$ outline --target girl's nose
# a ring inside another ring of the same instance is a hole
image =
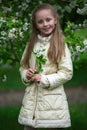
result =
[[[45,22],[44,20],[43,25],[46,26],[47,24],[46,20]]]

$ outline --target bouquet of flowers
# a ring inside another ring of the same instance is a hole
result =
[[[36,73],[40,73],[43,69],[42,68],[42,64],[43,66],[46,62],[48,60],[44,57],[45,49],[41,48],[40,50],[33,50],[33,54],[34,53],[36,57],[37,69]]]

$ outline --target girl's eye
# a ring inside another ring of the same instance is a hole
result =
[[[44,21],[45,20],[40,20],[36,22],[39,24],[42,24]],[[52,21],[51,20],[51,18],[46,18],[45,21],[48,22]]]
[[[40,24],[43,23],[43,20],[40,20],[36,23]]]
[[[47,22],[51,21],[51,18],[47,18],[46,20]]]

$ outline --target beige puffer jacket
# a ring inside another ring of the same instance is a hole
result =
[[[72,78],[73,71],[71,57],[70,52],[66,44],[65,53],[66,55],[62,57],[61,62],[55,64],[51,63],[47,57],[47,52],[50,44],[49,39],[50,41],[51,36],[47,37],[44,37],[44,38],[39,35],[38,36],[38,41],[34,48],[36,50],[40,49],[41,48],[45,48],[46,50],[44,54],[44,55],[47,59],[46,63],[47,64],[43,65],[43,71],[41,74],[41,81],[40,83],[36,83],[30,84],[26,77],[26,75],[27,69],[21,66],[20,69],[21,78],[23,82],[27,87],[26,86],[25,94],[23,100],[22,105],[19,116],[18,120],[20,124],[32,126],[36,128],[59,128],[70,127],[71,125],[70,116],[67,101],[66,95],[63,86],[63,84]],[[31,56],[30,62],[29,60],[31,69],[36,67],[35,56],[33,53]],[[26,49],[25,50],[26,52]],[[24,57],[24,54],[23,55]]]

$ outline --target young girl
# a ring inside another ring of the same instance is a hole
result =
[[[63,86],[63,84],[72,78],[72,73],[73,73],[71,57],[70,52],[67,46],[67,44],[64,44],[64,37],[61,30],[60,31],[59,20],[56,10],[50,5],[48,4],[43,4],[39,6],[33,11],[32,18],[32,23],[33,27],[32,28],[32,32],[30,38],[29,43],[26,47],[22,57],[20,69],[21,78],[23,82],[27,87],[26,88],[25,93],[22,104],[22,107],[20,111],[19,117],[18,119],[19,123],[24,125],[24,130],[28,130],[32,129],[33,130],[37,128],[59,128],[57,129],[69,127],[71,126],[70,118],[67,101],[66,95]],[[38,64],[41,70],[38,74]],[[37,58],[38,57],[42,58],[40,56],[43,58],[38,61]],[[43,64],[42,60],[45,59],[44,63]]]

